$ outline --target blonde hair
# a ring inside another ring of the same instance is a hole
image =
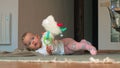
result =
[[[28,45],[27,44],[23,42],[26,36],[29,32],[25,32],[22,36],[22,41],[24,45]]]

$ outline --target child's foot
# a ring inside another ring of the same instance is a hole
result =
[[[95,47],[89,42],[85,40],[82,40],[80,41],[86,44],[84,45],[86,49],[90,52],[91,55],[96,55],[97,53],[97,51]]]
[[[91,55],[96,55],[97,53],[97,51],[95,47],[90,47],[88,51],[89,51]]]

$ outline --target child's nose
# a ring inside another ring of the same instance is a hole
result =
[[[32,44],[36,44],[35,43],[33,39]]]

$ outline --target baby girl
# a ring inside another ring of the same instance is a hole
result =
[[[72,54],[77,51],[81,50],[85,50],[89,51],[91,55],[96,55],[97,53],[97,51],[95,47],[89,42],[84,39],[79,42],[76,41],[71,38],[64,38],[60,40],[55,40],[51,38],[47,40],[43,40],[46,38],[43,36],[49,32],[45,32],[41,38],[40,37],[38,34],[35,34],[30,32],[26,32],[24,35],[23,33],[22,40],[26,47],[27,48],[30,50],[33,50],[43,55],[60,54],[58,55],[68,54]],[[51,36],[51,33],[49,33],[49,36]]]
[[[25,32],[27,33],[23,34],[22,39],[23,42],[27,48],[27,49],[31,50],[35,50],[35,51],[40,53],[41,54],[46,55],[57,54],[61,55],[66,54],[72,54],[77,51],[82,50],[87,50],[89,51],[91,55],[96,55],[97,51],[95,47],[89,42],[84,39],[79,42],[76,41],[71,38],[65,38],[60,40],[56,40],[53,38],[57,35],[61,34],[65,29],[64,30],[57,26],[57,23],[52,15],[49,16],[45,19],[43,20],[42,25],[45,29],[47,31],[42,35],[41,39],[40,36],[37,34],[36,34],[29,32]],[[59,26],[61,26],[60,24]]]

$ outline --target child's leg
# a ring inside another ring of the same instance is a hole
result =
[[[79,42],[82,43],[87,44],[85,46],[87,47],[85,49],[89,51],[92,55],[96,55],[97,51],[95,47],[88,41],[87,41],[84,39]]]
[[[90,43],[85,40],[79,41],[81,42],[76,42],[76,41],[70,38],[66,38],[64,39],[63,40],[63,41],[65,45],[65,51],[68,55],[68,53],[73,53],[75,51],[83,50],[87,50],[93,55],[95,55],[97,52],[95,47],[90,44]]]

